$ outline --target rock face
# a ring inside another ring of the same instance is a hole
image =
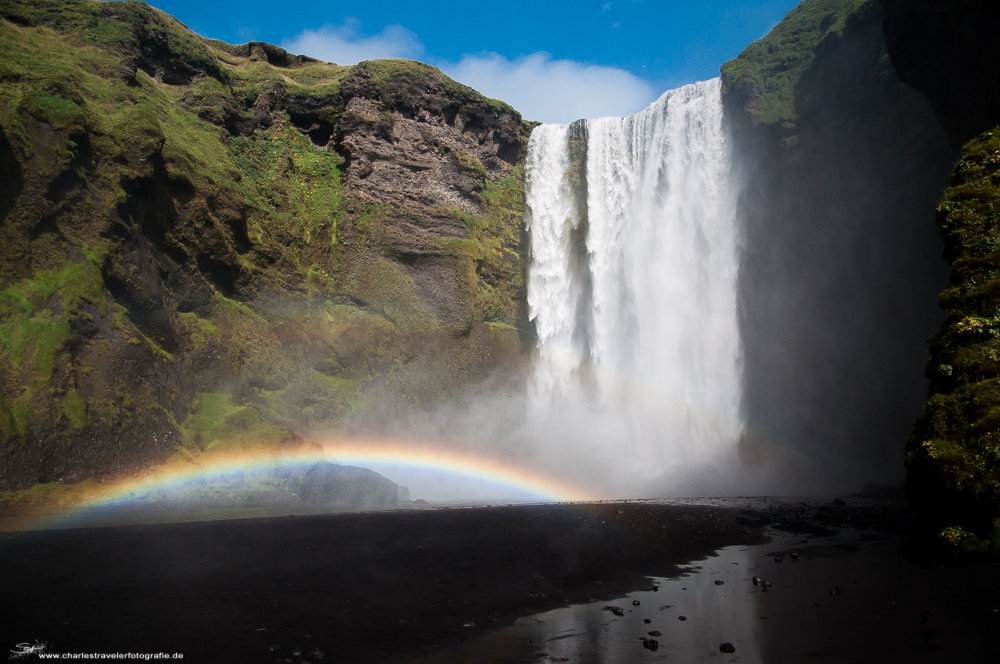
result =
[[[406,61],[375,61],[347,68],[293,55],[268,44],[231,45],[199,38],[169,16],[142,3],[75,0],[11,0],[0,5],[0,426],[0,489],[140,472],[171,457],[280,443],[292,436],[361,429],[407,410],[429,408],[499,371],[503,380],[516,381],[523,362],[521,334],[529,334],[524,297],[521,164],[529,127],[512,108],[447,79],[433,67]]]
[[[744,346],[745,402],[749,427],[741,448],[745,462],[774,469],[770,491],[841,491],[875,480],[890,485],[901,479],[900,447],[922,403],[924,384],[920,369],[926,358],[926,339],[941,320],[934,300],[946,278],[933,210],[956,158],[926,99],[896,78],[882,39],[882,8],[875,2],[808,0],[792,10],[770,35],[748,47],[736,60],[723,66],[724,99],[736,146],[737,171],[744,177],[738,205],[746,236],[739,283]]]
[[[885,9],[884,36],[892,63],[901,80],[923,93],[928,98],[954,146],[958,148],[974,137],[995,127],[1000,116],[1000,77],[995,63],[1000,62],[1000,43],[996,38],[996,30],[1000,23],[1000,4],[986,0],[960,0],[952,3],[939,0],[880,0]]]
[[[722,68],[728,105],[748,182],[740,204],[749,226],[741,280],[744,304],[749,431],[744,447],[749,461],[806,456],[832,474],[845,467],[860,485],[879,456],[881,465],[896,464],[907,421],[920,399],[913,370],[924,359],[922,337],[936,325],[928,306],[937,292],[948,315],[931,341],[926,377],[931,381],[923,415],[912,428],[906,450],[906,492],[923,528],[922,553],[941,561],[1000,554],[1000,458],[996,431],[1000,406],[998,345],[997,226],[1000,101],[1000,47],[993,36],[1000,26],[1000,5],[986,0],[883,0],[879,3],[806,0],[769,35]],[[936,228],[944,239],[944,254],[951,268],[949,281],[939,280],[941,242],[927,231]],[[787,441],[820,441],[806,446]]]
[[[300,496],[303,502],[313,505],[324,505],[356,509],[381,509],[394,507],[398,503],[401,487],[374,471],[364,468],[338,465],[327,462],[320,462],[310,467],[302,478],[300,486]]]
[[[948,316],[931,340],[926,374],[930,384],[924,415],[915,424],[907,446],[907,496],[920,517],[930,554],[941,561],[1000,556],[1000,439],[997,432],[1000,407],[1000,351],[998,313],[1000,305],[997,207],[1000,203],[1000,134],[996,128],[1000,120],[1000,50],[994,35],[1000,26],[1000,5],[984,0],[949,2],[886,0],[885,37],[892,61],[901,78],[927,96],[953,143],[963,149],[944,196],[937,207],[937,220],[951,270],[949,282],[938,299]]]

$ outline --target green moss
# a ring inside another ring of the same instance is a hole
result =
[[[72,426],[76,429],[80,429],[84,428],[90,424],[88,413],[89,407],[86,398],[77,390],[72,390],[67,396],[64,403],[66,413],[70,420]]]
[[[22,111],[41,121],[49,123],[55,129],[59,130],[63,129],[80,128],[85,124],[83,109],[73,100],[54,94],[36,89],[29,89],[27,93],[22,100]]]
[[[31,420],[35,417],[35,412],[31,406],[32,390],[28,387],[23,387],[21,395],[16,398],[11,407],[11,413],[17,432],[21,438],[26,439],[30,435],[31,427]]]
[[[59,355],[72,337],[70,319],[81,315],[77,308],[83,301],[104,308],[103,281],[95,268],[88,263],[77,263],[60,270],[47,270],[37,273],[34,278],[23,280],[0,292],[0,351],[4,352],[14,367],[31,366],[38,378],[48,382],[56,368]],[[61,312],[54,313],[53,308]]]
[[[199,394],[192,406],[192,412],[185,420],[182,426],[186,434],[205,451],[218,451],[264,444],[275,444],[289,435],[287,430],[273,425],[265,421],[256,409],[250,406],[236,404],[230,393],[214,392]]]
[[[227,149],[227,159],[238,169],[241,191],[251,210],[250,233],[255,240],[265,241],[268,236],[284,240],[282,244],[297,253],[321,236],[330,248],[336,247],[341,215],[341,195],[343,188],[336,152],[316,150],[305,135],[289,127],[282,127],[266,133],[258,132],[252,138],[233,137]]]
[[[201,348],[208,340],[215,341],[220,340],[221,334],[219,328],[209,320],[200,318],[194,313],[186,312],[178,315],[179,318],[186,331],[190,336],[193,345],[195,349]]]
[[[64,507],[84,502],[104,494],[108,491],[107,487],[93,480],[86,480],[76,484],[64,484],[60,482],[44,483],[39,483],[27,489],[15,491],[0,491],[0,506],[28,505],[35,507]]]

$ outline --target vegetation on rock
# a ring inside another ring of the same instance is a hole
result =
[[[917,422],[907,447],[906,460],[909,472],[907,486],[909,500],[924,517],[927,527],[939,535],[938,543],[947,555],[961,558],[969,555],[1000,554],[1000,276],[1000,129],[994,129],[970,141],[965,148],[936,214],[951,268],[950,284],[940,295],[940,305],[949,312],[942,328],[932,339],[927,374],[930,385],[925,415]]]
[[[771,124],[786,123],[793,129],[796,118],[796,86],[813,61],[822,41],[830,35],[838,36],[843,31],[848,16],[873,5],[875,0],[807,0],[789,11],[785,18],[763,38],[747,46],[738,57],[722,66],[724,93],[736,97],[755,123]]]
[[[528,333],[524,299],[521,165],[529,126],[509,107],[450,80],[433,67],[403,60],[367,62],[351,67],[319,62],[261,42],[235,46],[197,37],[174,19],[140,2],[92,2],[88,0],[3,0],[0,4],[0,465],[0,490],[134,473],[171,458],[193,459],[219,444],[278,444],[297,433],[316,436],[356,429],[366,413],[429,407],[522,355],[519,335]]]

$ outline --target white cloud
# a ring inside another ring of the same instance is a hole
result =
[[[292,39],[283,40],[280,45],[291,53],[307,55],[322,60],[342,65],[350,65],[366,60],[385,58],[396,58],[419,59],[423,54],[423,45],[414,33],[398,25],[387,26],[378,34],[367,36],[361,34],[359,22],[355,19],[349,19],[341,26],[324,26],[318,29],[304,31]]]
[[[456,64],[439,64],[440,68],[452,78],[479,91],[489,97],[504,101],[520,112],[525,119],[554,123],[568,123],[577,119],[627,115],[642,109],[654,101],[658,95],[650,85],[627,71],[610,67],[584,64],[570,60],[553,60],[548,53],[538,53],[512,60],[498,54],[492,53],[474,56],[466,56]]]
[[[281,46],[290,52],[344,65],[380,58],[422,59],[440,67],[448,76],[479,91],[489,97],[502,100],[520,112],[526,119],[552,123],[566,123],[583,118],[626,115],[644,108],[658,95],[649,84],[627,71],[611,67],[585,64],[570,60],[554,60],[549,54],[540,52],[512,60],[495,53],[465,56],[456,64],[425,56],[423,45],[416,35],[402,26],[388,26],[375,35],[363,35],[357,19],[348,19],[341,25],[304,31],[295,37],[281,42]]]

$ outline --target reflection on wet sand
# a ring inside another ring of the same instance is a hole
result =
[[[419,661],[423,664],[456,664],[473,661],[496,664],[511,662],[571,662],[579,664],[627,664],[644,661],[704,662],[709,655],[721,655],[724,661],[759,661],[761,634],[758,611],[759,594],[750,580],[758,568],[756,562],[772,544],[757,547],[727,547],[708,559],[682,568],[682,575],[675,578],[652,578],[649,589],[628,594],[620,599],[576,605],[522,618],[513,626]],[[733,645],[736,653],[731,655],[719,651],[724,642]]]
[[[650,579],[657,588],[635,592],[610,601],[594,601],[521,618],[512,626],[417,661],[421,664],[456,664],[473,661],[485,664],[546,664],[554,661],[581,664],[626,664],[636,662],[805,662],[826,663],[891,662],[992,662],[987,635],[1000,628],[1000,568],[962,569],[923,569],[899,555],[900,535],[849,528],[816,537],[768,529],[773,541],[761,545],[728,547],[702,561],[683,567],[679,577]]]

